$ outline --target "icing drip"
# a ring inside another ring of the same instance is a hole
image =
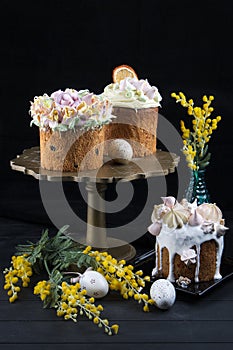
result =
[[[176,254],[182,255],[183,249],[189,249],[195,246],[197,253],[196,261],[195,278],[195,282],[199,282],[200,260],[200,252],[202,243],[213,240],[217,243],[216,265],[216,269],[214,277],[216,279],[221,279],[220,270],[220,266],[221,260],[224,244],[223,237],[217,237],[217,224],[214,224],[214,231],[210,233],[204,233],[201,225],[197,226],[191,226],[187,224],[183,225],[182,227],[177,229],[173,229],[169,228],[166,224],[163,224],[162,229],[159,236],[156,237],[155,256],[156,254],[156,272],[162,269],[162,249],[167,247],[169,254],[169,273],[167,278],[172,282],[175,282],[173,267],[174,258]],[[160,266],[158,266],[158,262],[160,262]],[[159,253],[158,250],[158,245],[159,247]]]
[[[196,244],[196,249],[197,253],[196,262],[195,277],[195,282],[199,282],[199,278],[200,264],[200,254],[201,248],[199,244],[197,246]]]
[[[174,263],[173,265],[175,254],[176,253],[170,254],[170,251],[169,253],[169,273],[167,279],[171,281],[174,281],[175,280],[174,275],[174,269],[173,267]]]
[[[224,246],[224,238],[222,237],[221,236],[218,240],[217,258],[216,263],[216,270],[215,274],[214,279],[221,279],[222,277],[220,273],[220,270],[221,258]]]
[[[209,266],[203,266],[200,257],[202,249],[202,245],[206,242],[211,241],[215,242],[216,255],[215,272],[213,277],[212,272],[202,279],[204,280],[208,278],[221,279],[220,268],[221,261],[224,245],[224,239],[225,231],[229,229],[224,226],[225,222],[222,218],[222,211],[214,204],[205,203],[199,206],[195,202],[191,204],[184,199],[179,203],[173,196],[167,197],[161,197],[164,204],[155,205],[151,217],[152,224],[147,230],[152,234],[156,234],[155,255],[155,267],[152,273],[153,275],[157,274],[163,270],[163,261],[162,256],[164,247],[168,252],[168,274],[167,279],[175,283],[175,273],[181,273],[184,271],[182,266],[177,266],[178,272],[174,271],[175,267],[174,262],[176,255],[180,256],[180,261],[186,264],[196,264],[193,278],[195,282],[199,282],[200,271],[202,275],[202,271]],[[156,227],[160,224],[158,231]]]
[[[156,241],[155,246],[155,267],[152,271],[152,276],[156,276],[157,275],[159,270],[159,266],[157,265],[159,265],[158,258],[158,245]]]
[[[159,271],[157,272],[161,272],[162,270],[162,249],[159,249]]]

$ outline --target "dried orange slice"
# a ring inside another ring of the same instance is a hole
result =
[[[135,78],[138,79],[137,75],[133,68],[127,65],[122,65],[115,67],[112,74],[113,82],[116,83],[116,82],[118,83],[123,79],[127,77]]]

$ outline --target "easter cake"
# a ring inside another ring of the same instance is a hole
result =
[[[209,281],[222,278],[220,270],[221,261],[224,245],[224,236],[227,229],[224,224],[221,211],[215,204],[205,203],[198,205],[195,202],[191,204],[184,199],[179,203],[174,197],[162,197],[163,203],[155,206],[151,216],[152,224],[147,228],[151,234],[156,236],[155,251],[155,267],[152,272],[152,275],[158,275],[168,279],[169,281],[173,282],[177,281],[180,277],[187,278],[194,282]]]
[[[109,100],[113,106],[112,114],[116,117],[106,128],[106,140],[117,139],[125,139],[130,143],[133,149],[133,157],[142,157],[156,153],[156,141],[158,117],[158,109],[162,99],[157,87],[150,85],[147,79],[139,79],[133,69],[126,65],[122,65],[113,69],[113,82],[105,87],[102,97]]]
[[[78,90],[68,88],[63,91],[59,90],[50,95],[36,96],[30,107],[30,114],[32,118],[31,124],[38,125],[40,132],[40,145],[41,167],[48,170],[57,171],[74,172],[89,169],[96,169],[102,166],[103,162],[103,157],[105,134],[103,126],[107,124],[111,121],[112,106],[107,100],[101,99],[96,95],[86,90]]]

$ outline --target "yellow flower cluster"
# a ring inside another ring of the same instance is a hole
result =
[[[132,296],[139,303],[143,302],[144,304],[143,310],[148,313],[149,309],[149,305],[155,302],[145,293],[140,293],[145,286],[145,281],[150,281],[150,277],[148,276],[143,277],[143,271],[141,270],[134,272],[134,267],[131,265],[126,265],[125,260],[118,261],[106,252],[92,251],[90,245],[82,252],[94,257],[98,265],[97,271],[101,273],[105,277],[109,284],[109,288],[112,290],[119,291],[125,300]]]
[[[177,103],[180,103],[183,107],[187,108],[188,115],[193,116],[192,125],[192,131],[191,128],[186,128],[183,120],[181,120],[181,127],[183,142],[183,153],[185,154],[187,162],[189,167],[194,170],[198,170],[203,156],[204,149],[206,145],[210,140],[213,130],[217,130],[217,124],[221,119],[220,115],[212,119],[210,117],[214,109],[211,104],[214,99],[213,95],[208,97],[205,94],[202,99],[203,103],[202,107],[195,107],[192,99],[187,100],[185,95],[181,92],[178,94],[172,92],[171,97],[175,98]]]
[[[119,326],[116,324],[109,326],[109,320],[101,318],[101,313],[103,310],[103,306],[99,305],[97,306],[94,304],[95,300],[93,297],[89,298],[86,297],[86,289],[81,290],[79,282],[74,285],[70,285],[64,281],[61,286],[62,292],[61,299],[58,303],[57,314],[59,316],[63,316],[65,320],[70,319],[77,322],[78,313],[81,315],[85,314],[95,324],[99,327],[104,327],[105,332],[109,335],[116,334],[118,333]]]
[[[21,279],[23,288],[24,287],[28,287],[29,281],[30,283],[30,278],[32,275],[32,268],[30,262],[28,262],[25,255],[22,255],[18,256],[13,256],[11,261],[12,265],[13,266],[4,270],[5,278],[5,282],[4,289],[9,291],[8,292],[9,300],[11,303],[15,301],[18,297],[18,292],[20,292],[20,286],[18,285],[19,279]]]
[[[34,288],[34,294],[36,295],[40,295],[40,299],[43,301],[45,300],[48,295],[50,295],[51,286],[50,282],[43,280],[44,281],[39,281],[35,287]]]

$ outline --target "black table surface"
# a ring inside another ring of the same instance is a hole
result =
[[[222,343],[226,350],[233,348],[233,277],[201,297],[194,297],[178,291],[175,304],[170,310],[162,311],[153,306],[148,314],[143,312],[140,304],[133,300],[125,300],[117,293],[111,292],[99,302],[104,306],[104,313],[111,323],[118,323],[120,327],[118,335],[109,336],[85,317],[80,317],[78,322],[67,321],[57,317],[54,309],[44,309],[38,296],[33,295],[33,278],[31,285],[20,293],[19,298],[13,305],[8,302],[7,293],[3,289],[3,273],[0,277],[0,348],[5,350],[12,349],[19,349],[21,345],[25,350],[62,349],[92,349],[96,348],[101,349],[151,349],[151,347],[158,349],[219,349]],[[36,224],[9,218],[0,218],[0,234],[1,270],[9,266],[11,257],[15,251],[15,246],[28,240],[37,240],[45,227],[44,224]],[[232,220],[231,218],[225,246],[225,254],[231,254],[232,248]],[[55,229],[51,228],[51,234],[56,233]]]

